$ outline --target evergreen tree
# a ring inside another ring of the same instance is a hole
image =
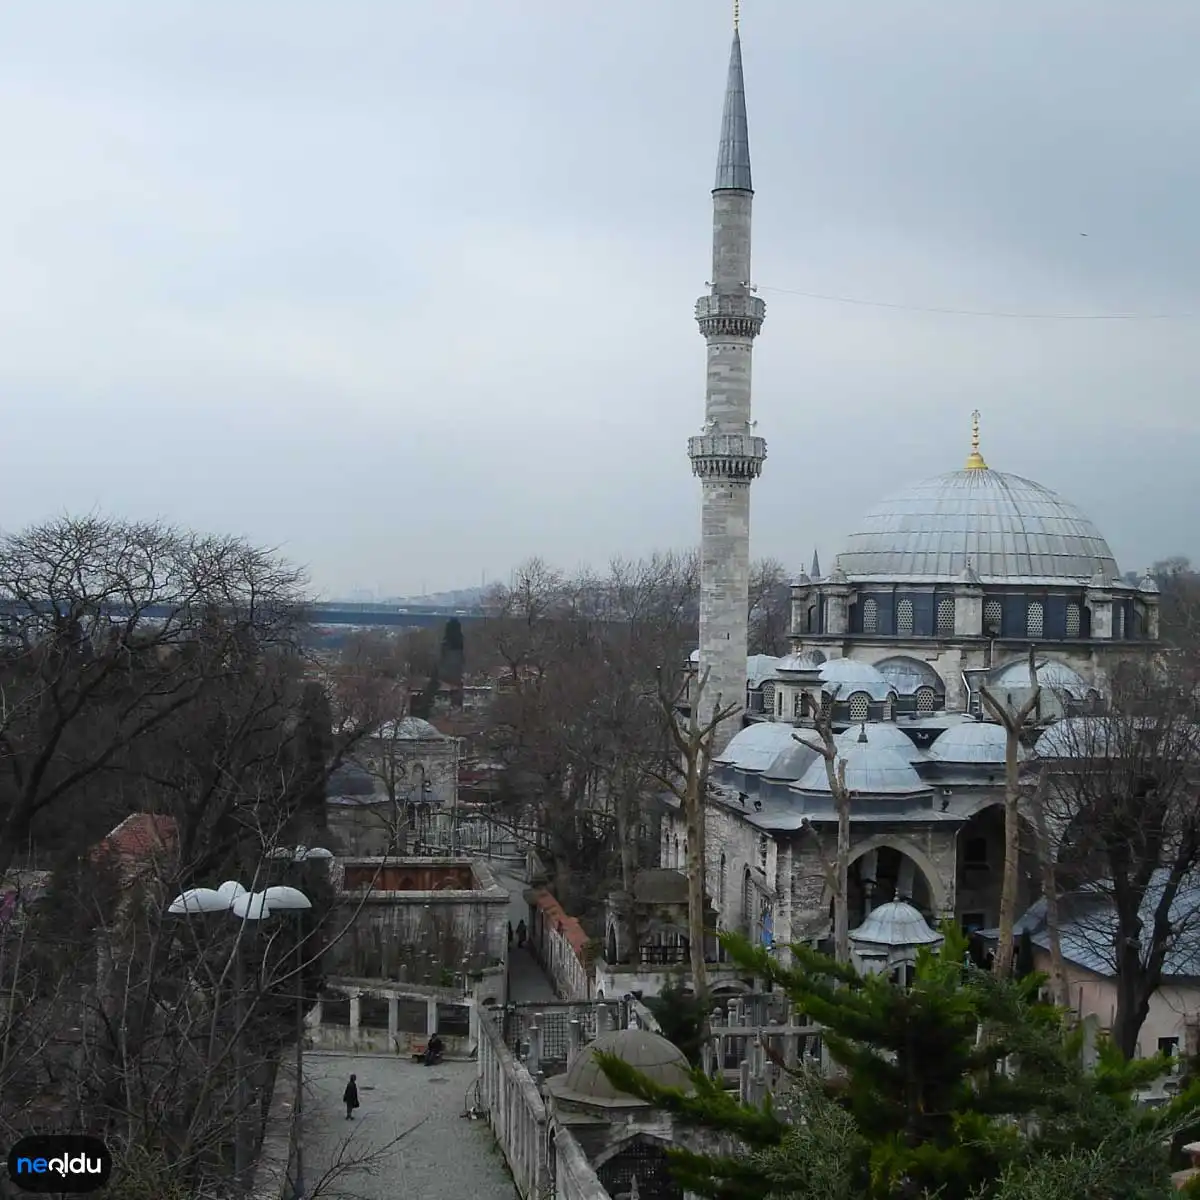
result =
[[[706,1001],[703,996],[697,997],[689,990],[684,989],[682,976],[672,976],[657,997],[646,997],[645,1004],[658,1023],[662,1035],[684,1053],[694,1068],[700,1065],[706,1013]]]
[[[780,1200],[919,1200],[1014,1200],[1020,1180],[1035,1176],[1043,1163],[1075,1162],[1078,1169],[1056,1166],[1065,1182],[1054,1200],[1075,1200],[1078,1179],[1087,1181],[1089,1200],[1170,1195],[1166,1144],[1200,1109],[1200,1089],[1190,1089],[1163,1110],[1138,1110],[1132,1093],[1165,1071],[1165,1059],[1128,1063],[1107,1046],[1095,1071],[1082,1069],[1083,1031],[1067,1032],[1063,1012],[1037,999],[1045,977],[1033,973],[1020,980],[998,979],[966,962],[966,941],[949,926],[941,950],[921,952],[910,988],[882,976],[865,976],[803,946],[792,947],[798,966],[784,969],[763,949],[729,934],[721,937],[738,965],[781,988],[808,1019],[822,1025],[829,1054],[841,1068],[840,1077],[826,1083],[799,1073],[782,1106],[748,1107],[697,1072],[693,1094],[658,1088],[621,1061],[601,1055],[602,1066],[615,1085],[692,1123],[738,1137],[747,1150],[742,1156],[720,1158],[673,1150],[673,1166],[680,1184],[699,1196]],[[1103,1164],[1106,1191],[1093,1186],[1097,1162]]]

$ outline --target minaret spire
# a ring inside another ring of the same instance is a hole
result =
[[[751,413],[751,364],[753,343],[763,324],[765,308],[751,284],[751,216],[753,200],[738,5],[734,5],[734,28],[721,126],[713,203],[713,244],[709,292],[696,302],[695,317],[708,348],[704,432],[689,439],[688,453],[702,489],[699,667],[709,678],[698,712],[702,723],[711,719],[715,705],[743,707],[746,701],[748,624],[750,485],[760,474],[766,455],[766,441],[757,435]],[[715,732],[710,753],[716,757],[741,726],[740,713],[723,722]]]
[[[739,29],[740,13],[735,4],[735,20],[724,103],[716,177],[713,190],[736,190],[752,192],[752,184],[744,77]]]

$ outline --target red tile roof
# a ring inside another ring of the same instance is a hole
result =
[[[585,932],[577,919],[568,915],[553,895],[542,889],[537,895],[536,906],[543,914],[544,918],[551,927],[556,929],[568,940],[581,962],[585,962],[585,948],[589,940]]]
[[[177,843],[177,826],[173,817],[142,813],[134,813],[127,817],[104,838],[95,848],[96,853],[109,854],[124,862],[137,862],[171,851]]]

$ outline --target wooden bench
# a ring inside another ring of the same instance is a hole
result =
[[[413,1041],[410,1045],[413,1061],[421,1061],[424,1059],[428,1045],[428,1041],[417,1042]]]

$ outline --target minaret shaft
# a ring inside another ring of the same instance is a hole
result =
[[[753,293],[751,283],[751,241],[752,191],[740,39],[734,32],[713,201],[714,209],[712,274],[709,293],[696,303],[696,318],[707,345],[705,432],[689,440],[689,456],[702,485],[700,636],[700,671],[709,673],[698,716],[708,721],[718,700],[722,707],[737,705],[739,712],[722,724],[713,743],[718,754],[741,726],[740,714],[746,699],[748,624],[750,488],[766,456],[766,442],[754,434],[751,418],[751,367],[753,342],[761,327],[766,307]]]

